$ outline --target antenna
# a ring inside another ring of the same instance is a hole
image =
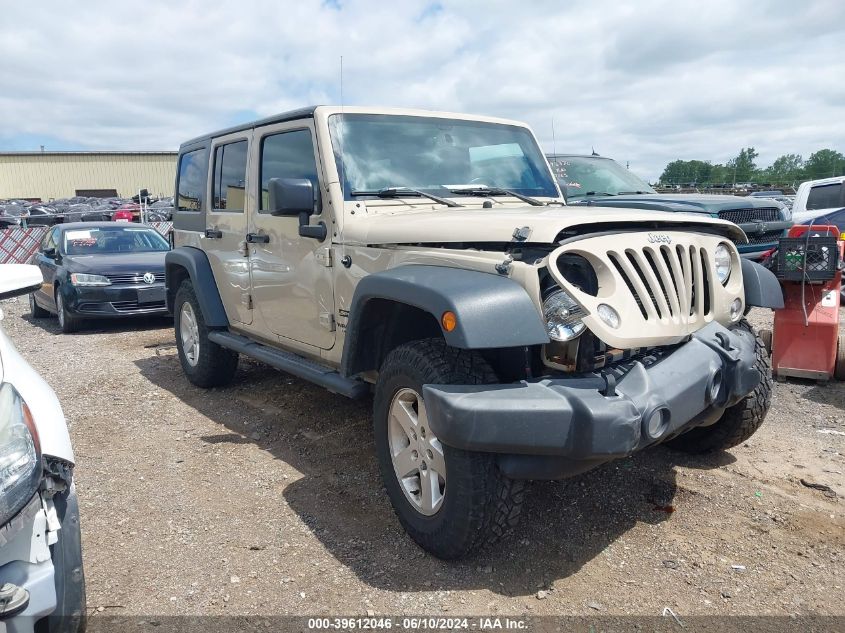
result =
[[[346,187],[343,144],[344,146],[344,128],[345,124],[344,119],[344,104],[343,81],[343,57],[341,54],[340,59],[340,100],[341,112],[339,133],[339,143],[340,157],[341,173],[340,173],[342,197],[345,201]]]
[[[557,156],[556,147],[555,130],[554,117],[552,117],[552,126],[553,148],[553,154],[555,157]]]

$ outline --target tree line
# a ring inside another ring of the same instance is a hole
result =
[[[709,161],[695,160],[676,160],[667,164],[659,180],[664,185],[685,185],[702,186],[747,183],[788,186],[794,187],[802,181],[845,175],[845,157],[841,152],[830,149],[821,149],[813,153],[805,161],[800,154],[786,154],[779,157],[769,167],[759,168],[756,162],[759,153],[752,147],[742,148],[737,156],[723,164],[713,164]]]

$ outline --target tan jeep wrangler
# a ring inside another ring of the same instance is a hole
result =
[[[721,220],[615,208],[567,207],[536,139],[526,125],[501,119],[424,111],[321,106],[290,112],[195,139],[180,147],[173,251],[166,256],[167,301],[173,312],[180,361],[186,375],[196,385],[212,388],[231,381],[241,353],[353,399],[373,393],[376,458],[398,519],[416,542],[439,557],[459,558],[504,535],[519,519],[523,480],[565,478],[663,441],[690,452],[734,447],[760,426],[770,405],[771,376],[768,355],[744,316],[750,306],[781,307],[781,290],[770,272],[740,257],[731,240],[746,241],[740,228]]]

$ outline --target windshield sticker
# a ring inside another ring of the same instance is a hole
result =
[[[92,234],[91,230],[73,230],[69,231],[65,234],[67,241],[88,240],[92,239]]]

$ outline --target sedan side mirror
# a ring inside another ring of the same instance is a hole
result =
[[[55,259],[56,255],[56,249],[51,247],[43,250],[43,255],[48,258],[53,259]]]
[[[6,299],[31,293],[41,288],[43,280],[41,271],[37,266],[25,264],[5,264],[0,271],[0,300]]]

